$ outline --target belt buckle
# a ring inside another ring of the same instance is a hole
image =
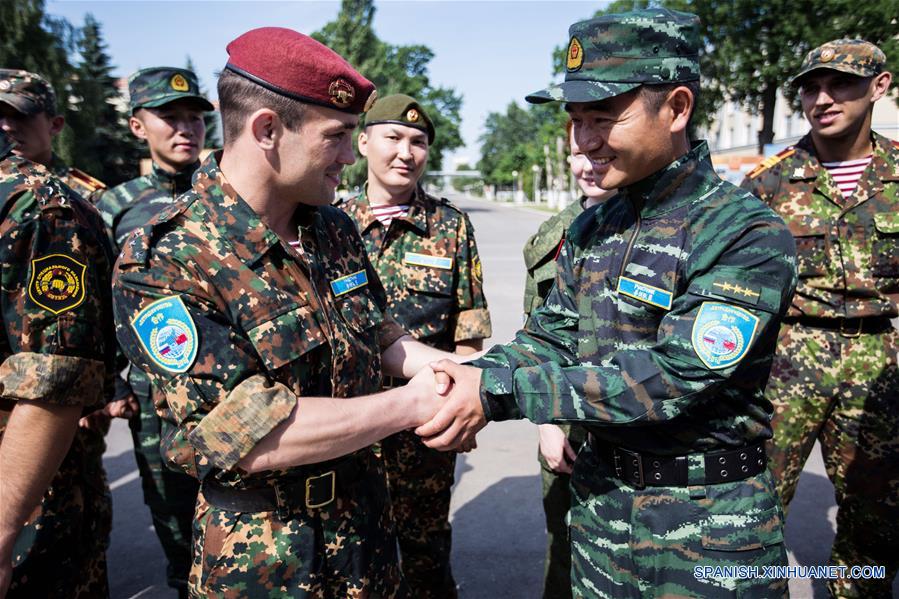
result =
[[[864,322],[862,318],[857,318],[858,325],[856,330],[847,330],[846,325],[846,321],[849,320],[845,318],[840,320],[840,335],[846,338],[857,338],[861,336],[862,331]]]
[[[638,480],[633,484],[634,488],[641,490],[645,488],[645,481],[642,457],[639,453],[630,451],[622,448],[618,448],[622,453],[629,458],[633,459],[636,469],[634,473],[637,477]]]
[[[307,477],[305,483],[305,504],[307,508],[319,508],[328,505],[334,501],[335,497],[336,475],[335,471],[331,470],[320,475]],[[311,495],[313,486],[320,480],[330,477],[330,496],[326,501],[315,503]]]

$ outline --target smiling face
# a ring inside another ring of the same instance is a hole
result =
[[[376,185],[388,192],[391,197],[400,201],[408,200],[410,194],[417,184],[425,169],[429,152],[428,137],[427,133],[417,128],[393,123],[379,123],[368,127],[359,135],[358,144],[360,154],[368,159],[368,177],[369,185]]]
[[[169,172],[178,172],[196,162],[205,142],[205,133],[204,112],[201,105],[193,100],[186,99],[171,102],[155,108],[138,108],[128,122],[133,134],[140,139],[146,140],[153,161]]]
[[[799,94],[803,111],[811,126],[813,137],[817,140],[836,140],[869,135],[872,104],[882,97],[889,86],[890,73],[882,73],[875,77],[861,77],[828,69],[819,69],[804,76],[800,81]]]
[[[595,184],[604,189],[615,189],[634,184],[668,165],[678,157],[675,151],[670,124],[662,117],[662,112],[651,114],[636,90],[597,102],[585,103],[568,103],[565,107],[572,121],[572,141],[588,161]]]

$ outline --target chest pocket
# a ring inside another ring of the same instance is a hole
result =
[[[875,213],[874,218],[875,233],[872,248],[872,274],[876,277],[899,277],[899,215],[892,213]]]
[[[826,265],[827,257],[824,226],[814,221],[819,219],[801,216],[792,218],[786,222],[789,229],[794,238],[796,246],[798,277],[803,278],[822,276],[826,274]]]
[[[398,319],[415,337],[420,338],[436,334],[446,329],[450,318],[454,311],[453,290],[453,270],[404,264],[403,273],[407,294],[402,306],[398,306],[396,311]]]
[[[366,287],[364,287],[334,299],[345,323],[356,333],[366,333],[384,321],[384,316]]]
[[[308,304],[287,306],[285,311],[263,317],[258,324],[247,331],[248,337],[268,370],[274,371],[298,359],[327,341],[317,316]]]

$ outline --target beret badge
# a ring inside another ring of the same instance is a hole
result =
[[[330,84],[328,92],[330,98],[330,102],[339,108],[345,108],[351,105],[355,99],[355,88],[344,79],[340,78],[335,80]]]

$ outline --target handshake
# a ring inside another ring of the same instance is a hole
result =
[[[476,433],[487,424],[480,400],[480,387],[481,369],[444,359],[430,364],[418,372],[401,391],[407,400],[413,403],[418,426],[415,431],[427,446],[443,451],[455,450],[466,453],[476,447]]]

